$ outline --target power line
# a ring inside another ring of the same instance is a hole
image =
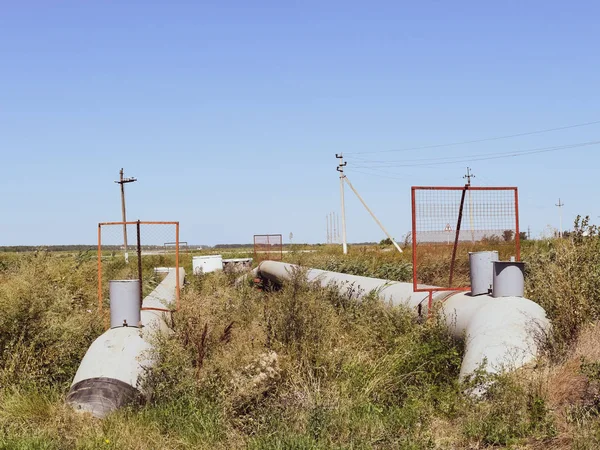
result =
[[[385,164],[387,168],[391,164],[398,163],[404,164],[407,163],[417,163],[426,162],[426,163],[439,161],[444,162],[458,159],[479,158],[483,157],[488,158],[499,156],[512,157],[518,154],[522,153],[526,154],[530,152],[537,152],[543,150],[558,150],[575,146],[585,145],[591,142],[600,142],[600,141],[588,141],[588,142],[568,144],[554,146],[542,147],[531,149],[484,153],[481,153],[462,155],[422,158],[412,159],[390,160],[361,160],[357,162],[358,165],[362,164],[369,165],[364,167],[379,167],[371,164]]]
[[[345,154],[350,155],[369,154],[378,153],[401,152],[416,150],[420,150],[438,148],[484,142],[532,135],[575,128],[593,125],[600,124],[600,120],[588,122],[552,128],[521,133],[506,135],[480,139],[462,141],[449,143],[407,148],[401,149],[384,150],[376,151],[354,152],[348,152]]]
[[[353,172],[351,173],[358,173],[370,176],[377,177],[387,178],[397,180],[401,180],[405,181],[406,179],[407,178],[403,178],[386,175],[382,173],[377,172],[375,173],[365,172],[360,170],[356,170],[351,168],[352,169],[346,169]]]
[[[560,146],[544,147],[526,150],[513,151],[498,153],[492,153],[472,155],[456,156],[437,158],[408,160],[404,161],[373,161],[373,163],[384,165],[362,165],[368,162],[362,162],[353,167],[366,169],[394,167],[412,167],[440,165],[478,161],[491,160],[517,157],[563,150],[600,144],[600,140],[579,143],[569,144]]]

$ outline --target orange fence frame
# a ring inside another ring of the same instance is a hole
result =
[[[266,254],[269,259],[273,255],[278,254],[279,258],[279,261],[283,260],[283,239],[282,234],[263,234],[259,235],[253,235],[253,246],[254,262],[260,262],[259,251],[257,251],[257,245],[262,245],[261,243],[257,243],[257,238],[266,238],[267,240],[266,245],[270,247],[277,244],[277,242],[271,243],[268,238],[278,238],[278,246],[276,251],[267,250]]]
[[[417,271],[417,228],[416,205],[416,190],[462,191],[514,191],[515,219],[515,235],[516,257],[517,262],[521,260],[520,241],[519,214],[519,208],[518,187],[476,187],[469,185],[464,186],[413,186],[411,189],[412,215],[412,253],[413,275],[413,288],[414,292],[429,292],[429,306],[430,314],[433,301],[433,293],[445,291],[470,291],[471,287],[443,287],[435,288],[431,287],[423,288],[418,288]],[[457,242],[455,240],[454,251],[456,251]]]
[[[175,225],[175,238],[176,244],[175,251],[176,289],[176,307],[175,311],[179,311],[180,307],[180,288],[181,290],[179,274],[180,267],[179,262],[179,221],[129,221],[127,222],[103,222],[98,224],[98,249],[97,253],[98,287],[98,310],[101,314],[103,306],[102,285],[102,226],[127,225]],[[169,309],[151,308],[142,308],[142,310],[153,310],[171,312]]]

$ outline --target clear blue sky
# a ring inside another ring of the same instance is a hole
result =
[[[306,1],[302,2],[193,1],[30,1],[4,2],[0,12],[0,151],[2,155],[0,245],[27,244],[94,243],[98,221],[120,220],[119,190],[114,181],[120,168],[140,180],[127,188],[129,219],[181,221],[183,240],[196,243],[250,242],[254,233],[293,233],[297,242],[325,241],[325,213],[339,209],[339,188],[334,154],[399,149],[505,135],[600,120],[599,2],[519,1],[493,2]],[[600,216],[598,173],[600,145],[516,158],[471,162],[478,184],[518,185],[521,193],[521,226],[537,234],[548,224],[558,227],[558,197],[563,199],[566,224],[578,213]],[[437,166],[384,169],[390,178],[352,171],[357,159],[349,158],[349,178],[394,236],[401,237],[410,228],[410,185],[461,184],[466,162]],[[465,145],[376,155],[390,161],[490,153],[599,140],[599,124],[556,132]],[[380,240],[384,236],[358,202],[347,190],[348,241]]]

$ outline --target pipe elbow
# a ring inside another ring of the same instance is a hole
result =
[[[455,335],[462,334],[465,339],[465,351],[460,373],[460,380],[462,381],[479,369],[489,373],[497,373],[517,369],[534,361],[546,335],[550,328],[550,322],[543,308],[529,299],[518,297],[493,298],[489,296],[471,297],[463,294],[460,298],[454,298],[443,306],[443,312],[447,319],[458,318],[451,327]]]

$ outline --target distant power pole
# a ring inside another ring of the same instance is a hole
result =
[[[134,182],[138,180],[132,177],[128,178],[124,178],[124,171],[121,167],[120,174],[120,180],[114,182],[120,184],[121,193],[122,213],[122,221],[124,222],[123,226],[124,240],[124,250],[125,260],[128,264],[127,235],[127,225],[125,224],[126,220],[126,214],[125,193],[124,184]]]
[[[329,214],[330,228],[331,244],[334,244],[335,242],[335,232],[333,222],[333,214],[331,211]]]
[[[472,238],[472,242],[476,241],[475,240],[473,220],[473,206],[471,193],[470,189],[468,193],[469,195],[469,208],[470,222],[470,226]],[[476,177],[475,176],[471,171],[470,167],[467,167],[467,173],[463,178],[467,180],[466,186],[467,188],[471,186],[471,179]]]
[[[476,175],[472,174],[470,167],[467,167],[467,173],[463,178],[467,180],[467,186],[470,186],[471,184],[471,179],[476,177],[474,176]]]
[[[532,227],[528,226],[528,240],[531,240],[531,228]]]
[[[336,239],[336,243],[340,244],[340,228],[339,219],[339,215],[336,215],[337,233]]]
[[[333,234],[333,243],[338,243],[338,233],[336,221],[336,213],[334,212],[332,212],[332,216]]]
[[[340,181],[341,207],[342,223],[342,237],[343,253],[347,255],[346,223],[345,218],[345,212],[344,189],[344,180],[345,176],[343,167],[344,168],[348,163],[343,161],[343,154],[335,154],[336,158],[340,160],[336,169],[340,173],[339,177]]]
[[[330,241],[330,229],[329,214],[327,214],[326,217],[326,222],[327,232],[326,237],[326,243],[328,244],[332,243]]]
[[[564,205],[564,203],[562,203],[560,197],[559,200],[558,204],[554,205],[557,206],[559,209],[559,219],[560,223],[559,234],[559,238],[562,238],[563,234],[562,219],[562,209]]]

